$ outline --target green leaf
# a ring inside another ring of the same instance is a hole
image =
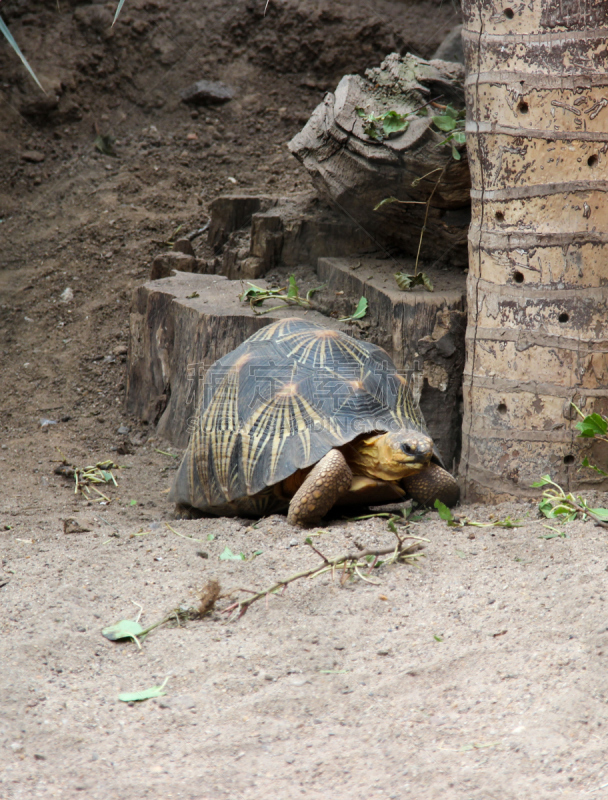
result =
[[[213,533],[209,533],[208,535],[207,533],[207,541],[212,541],[215,539],[215,535]]]
[[[553,484],[553,480],[552,482],[550,475],[544,475],[536,482],[530,485],[533,486],[531,487],[538,488],[544,486],[548,484]]]
[[[465,552],[458,549],[455,549],[455,553],[459,556],[457,557],[464,559],[468,557],[468,554]]]
[[[133,506],[137,505],[137,501],[138,500],[134,499],[129,502],[130,507],[131,506]]]
[[[440,518],[449,523],[454,521],[454,517],[450,509],[443,503],[439,499],[435,499],[434,506],[439,514]]]
[[[391,204],[395,202],[399,202],[398,198],[392,196],[382,200],[382,201],[375,206],[373,210],[376,211],[383,207],[385,205]]]
[[[164,689],[166,682],[159,686],[153,686],[145,690],[128,693],[121,693],[119,696],[119,700],[123,702],[136,702],[159,697],[166,695],[166,691]]]
[[[589,511],[599,519],[602,521],[608,522],[608,509],[604,508],[590,508]]]
[[[344,322],[353,320],[357,320],[362,318],[366,315],[368,307],[368,302],[365,297],[361,297],[358,304],[356,309],[351,316],[340,319],[339,321]]]
[[[361,297],[354,313],[352,316],[352,319],[360,319],[366,316],[368,306],[368,301],[365,297]]]
[[[312,545],[313,543],[311,537],[307,537],[305,540],[305,543],[308,545]]]
[[[386,112],[383,116],[383,124],[384,132],[388,135],[399,132],[403,132],[408,129],[409,123],[407,117],[393,110]]]
[[[590,463],[586,455],[583,459],[581,466],[592,469],[598,473],[604,476],[608,476],[608,472],[600,468],[595,465]]]
[[[299,291],[294,275],[293,274],[289,276],[289,283],[287,295],[290,298],[298,297]]]
[[[413,275],[401,272],[394,274],[398,287],[403,291],[409,291],[418,286],[423,286],[426,290],[431,292],[435,290],[429,277],[423,272]]]
[[[229,547],[226,547],[223,552],[219,555],[220,560],[239,561],[244,561],[245,557],[243,553],[238,554],[234,554]]]
[[[438,635],[434,635],[433,637],[435,641],[439,642],[443,642],[443,638],[442,637]]]
[[[440,130],[444,132],[449,132],[453,131],[456,126],[456,121],[453,116],[447,114],[433,117],[433,124]]]
[[[1,31],[11,47],[17,55],[32,77],[41,90],[46,93],[37,77],[19,47],[6,24],[0,16],[0,31]]]
[[[585,417],[584,419],[578,422],[574,427],[580,431],[579,437],[583,437],[592,438],[596,436],[605,436],[608,430],[608,420],[599,414],[595,413]]]
[[[137,636],[142,634],[144,630],[142,626],[136,620],[122,620],[115,624],[107,627],[102,630],[102,635],[110,641],[118,641],[126,638],[130,638],[135,641]]]
[[[458,144],[465,144],[466,142],[466,133],[461,131],[455,131],[452,136],[453,143],[454,142]]]
[[[452,145],[452,151],[451,149],[453,159],[458,161],[461,160],[461,155],[454,145]]]

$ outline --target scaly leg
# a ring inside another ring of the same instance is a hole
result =
[[[431,463],[428,467],[413,475],[399,481],[410,497],[425,506],[432,506],[437,498],[448,507],[454,506],[458,502],[460,495],[460,490],[458,484],[452,475],[437,464]]]
[[[352,481],[352,472],[340,450],[333,449],[317,463],[291,500],[287,518],[290,524],[303,526],[313,524],[322,518],[334,505],[338,499],[350,489]]]

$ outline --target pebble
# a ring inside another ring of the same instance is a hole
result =
[[[198,105],[202,105],[224,103],[232,100],[234,93],[232,89],[223,83],[201,80],[183,89],[180,93],[183,102]]]
[[[60,300],[65,303],[71,302],[74,298],[73,290],[69,287],[66,287],[60,296]]]
[[[41,151],[23,151],[20,156],[22,161],[34,163],[40,163],[45,160],[45,155]]]
[[[121,424],[117,430],[118,435],[125,435],[129,433],[130,431],[130,426],[123,424]]]

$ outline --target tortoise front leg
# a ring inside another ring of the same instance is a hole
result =
[[[435,463],[431,463],[428,467],[409,477],[401,480],[401,484],[411,498],[425,506],[432,506],[437,498],[448,507],[454,506],[459,501],[460,490],[455,478],[447,471]]]
[[[341,496],[350,490],[352,479],[352,472],[340,450],[333,449],[317,463],[291,500],[287,518],[289,523],[302,526],[313,524],[322,518],[334,505]]]

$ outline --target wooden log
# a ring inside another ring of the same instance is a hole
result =
[[[396,247],[407,254],[416,254],[426,217],[426,233],[423,239],[421,257],[427,261],[448,260],[452,264],[467,265],[467,230],[470,218],[468,159],[463,149],[460,161],[453,159],[450,147],[441,145],[447,135],[434,129],[427,104],[436,97],[442,105],[452,101],[462,107],[464,70],[460,64],[438,61],[428,62],[411,55],[403,57],[391,53],[378,69],[367,70],[365,78],[348,74],[340,82],[334,94],[330,93],[314,112],[306,126],[289,144],[290,151],[307,167],[318,193],[367,230],[375,241],[385,247]],[[409,124],[404,133],[378,138],[358,109],[366,115],[381,115],[390,110],[408,116]],[[383,205],[377,212],[373,209],[389,196],[402,202]]]
[[[469,237],[471,254],[468,293],[469,320],[465,371],[462,479],[469,498],[495,500],[510,496],[539,496],[529,485],[547,473],[568,491],[584,487],[608,488],[608,480],[589,469],[580,469],[584,455],[606,470],[608,447],[604,442],[580,438],[575,427],[578,417],[572,402],[586,413],[608,413],[608,335],[605,328],[608,309],[608,135],[605,130],[608,118],[608,59],[605,44],[606,3],[548,3],[538,0],[513,5],[465,0],[465,54],[468,66],[467,91],[469,157],[471,165],[473,219]]]

